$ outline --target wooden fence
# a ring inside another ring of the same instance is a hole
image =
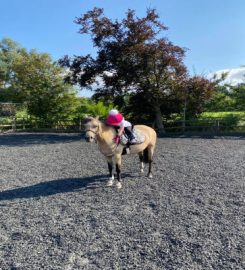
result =
[[[215,133],[215,134],[231,132],[244,132],[245,134],[245,117],[244,119],[232,118],[212,118],[208,119],[198,119],[174,121],[166,121],[164,124],[165,129],[166,133],[191,133],[195,132],[206,133]]]
[[[182,121],[164,121],[164,127],[166,134],[181,134],[194,132],[205,133],[214,133],[216,134],[228,132],[241,132],[245,134],[245,119],[228,118],[214,118],[210,119],[198,119]],[[70,120],[60,120],[55,122],[51,122],[43,121],[37,119],[13,118],[8,118],[4,120],[0,118],[0,132],[13,131],[11,132],[22,131],[44,131],[77,132],[82,132],[83,130],[82,119]],[[150,122],[148,125],[153,126]]]
[[[0,120],[0,132],[13,131],[13,132],[20,131],[65,131],[69,132],[70,131],[79,132],[83,130],[82,122],[81,119],[73,120],[59,120],[55,122],[49,122],[47,121],[30,118],[27,119],[23,118],[11,118],[13,119],[8,119],[5,122]]]

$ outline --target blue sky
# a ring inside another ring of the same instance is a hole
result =
[[[123,18],[128,8],[136,10],[136,14],[140,17],[144,16],[147,8],[155,8],[160,16],[160,20],[170,29],[164,34],[175,44],[189,49],[186,55],[185,62],[191,74],[195,73],[205,75],[216,70],[235,68],[245,64],[245,0],[130,0],[0,0],[0,40],[4,37],[9,37],[18,42],[24,47],[29,49],[35,48],[40,52],[48,52],[55,60],[67,54],[71,56],[85,54],[95,52],[88,36],[83,36],[77,33],[79,28],[73,21],[77,17],[96,6],[104,8],[105,15],[113,19],[117,18],[119,19]]]

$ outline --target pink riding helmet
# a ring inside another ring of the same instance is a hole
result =
[[[108,125],[115,126],[119,126],[120,124],[124,119],[124,117],[115,109],[113,109],[109,111],[109,114],[106,120],[106,122]]]

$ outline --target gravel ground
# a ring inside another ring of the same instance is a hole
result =
[[[123,179],[123,188],[118,191],[115,187],[109,188],[105,186],[107,175],[107,164],[97,149],[97,145],[84,142],[79,134],[9,134],[0,136],[0,269],[34,270],[39,269],[87,269],[91,270],[102,269],[150,269],[176,269],[180,270],[203,269],[245,269],[244,192],[245,168],[245,138],[162,138],[158,140],[153,168],[154,178],[150,179],[139,175],[139,167],[138,156],[124,156]]]

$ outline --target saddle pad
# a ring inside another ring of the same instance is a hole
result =
[[[144,134],[135,128],[132,131],[133,134],[135,138],[136,142],[136,144],[140,144],[144,142],[145,141],[145,137]],[[124,133],[123,133],[120,139],[121,144],[122,144],[126,145],[128,142],[128,138],[126,134]]]

